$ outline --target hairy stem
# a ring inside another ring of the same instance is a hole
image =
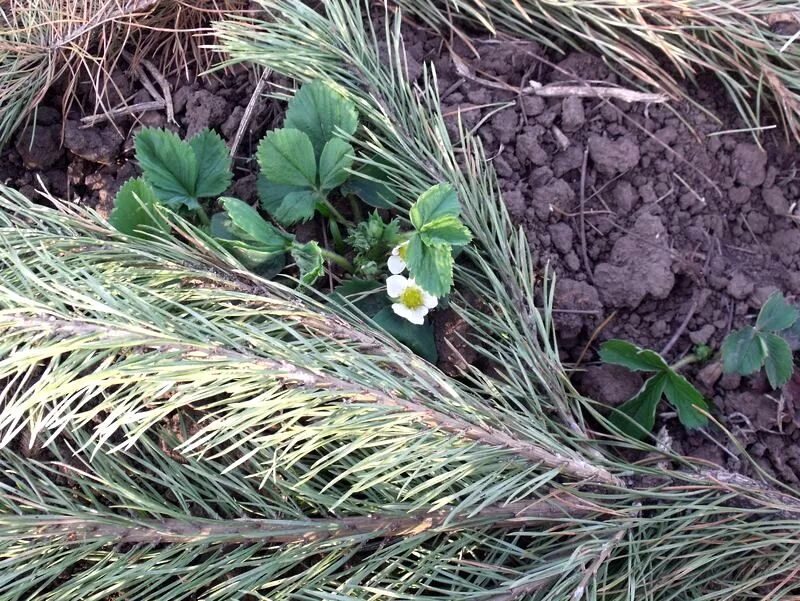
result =
[[[321,251],[322,255],[325,259],[329,260],[338,265],[344,269],[349,273],[353,273],[354,267],[351,262],[341,255],[328,249],[322,248]]]
[[[670,367],[672,370],[677,371],[689,365],[697,362],[701,360],[696,354],[692,353],[673,363]]]
[[[342,215],[334,206],[328,199],[321,195],[321,202],[330,214],[332,218],[338,222],[346,227],[352,227],[353,224]]]

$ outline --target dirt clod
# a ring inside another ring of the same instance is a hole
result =
[[[630,399],[639,391],[643,383],[643,379],[638,373],[632,372],[620,366],[602,364],[589,366],[580,378],[582,388],[591,398],[612,407],[618,406]]]
[[[630,233],[618,239],[612,250],[609,262],[598,264],[595,269],[594,280],[604,304],[609,307],[625,307],[636,308],[648,294],[657,299],[667,298],[674,285],[675,280],[671,269],[672,263],[667,232],[661,220],[654,215],[644,214],[635,223]]]
[[[60,139],[60,126],[54,125],[43,126],[39,125],[26,127],[17,137],[15,147],[20,156],[25,167],[29,169],[44,170],[53,166],[63,155]]]
[[[630,137],[624,136],[614,140],[598,135],[591,135],[588,141],[589,155],[598,172],[607,176],[611,176],[628,171],[637,165],[640,159],[640,152],[638,144]]]
[[[86,128],[82,128],[80,121],[68,120],[66,123],[64,144],[71,153],[91,162],[108,165],[112,163],[118,155],[122,144],[124,140],[120,133],[113,126]]]
[[[753,143],[739,143],[735,148],[731,159],[734,170],[734,176],[737,182],[749,187],[757,187],[764,183],[766,175],[766,169],[767,157],[766,152]]]
[[[576,338],[583,329],[586,314],[596,316],[601,315],[603,307],[597,289],[587,283],[567,278],[563,278],[556,281],[555,303],[556,309],[554,320],[559,332],[565,338]]]
[[[226,100],[213,94],[207,90],[201,89],[191,94],[186,101],[185,116],[183,122],[186,128],[186,136],[190,137],[198,133],[205,128],[213,128],[219,126],[229,115],[229,106]]]

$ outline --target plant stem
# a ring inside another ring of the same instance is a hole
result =
[[[209,216],[205,210],[202,206],[198,206],[198,208],[194,211],[204,226],[209,226],[211,222]]]
[[[363,216],[360,205],[358,199],[354,195],[350,195],[349,199],[353,213],[354,218],[357,223],[363,221]]]
[[[701,360],[696,354],[692,353],[687,355],[670,366],[673,370],[677,371],[688,365],[695,363]]]
[[[324,258],[331,261],[335,263],[350,273],[353,273],[354,267],[351,262],[341,255],[325,248],[321,248],[321,252]]]
[[[343,225],[347,227],[352,227],[353,224],[342,215],[332,204],[327,198],[323,198],[322,202],[328,210],[333,218],[338,222]]]

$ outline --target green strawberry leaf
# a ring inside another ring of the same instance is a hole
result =
[[[670,369],[661,356],[651,350],[643,349],[627,341],[614,339],[603,343],[600,348],[599,355],[602,361],[606,363],[618,365],[625,367],[632,371],[656,372]]]
[[[141,166],[145,180],[151,185],[157,197],[166,205],[174,209],[184,206],[190,209],[198,209],[196,187],[198,176],[198,165],[195,153],[189,145],[183,141],[174,133],[158,129],[148,128],[143,130],[136,136],[135,145],[136,157]]]
[[[782,293],[776,292],[769,296],[769,297],[762,307],[759,313],[756,324],[756,329],[762,331],[770,331],[774,332],[784,330],[789,328],[797,321],[800,316],[797,309],[786,301]]]
[[[273,214],[274,218],[280,223],[287,226],[306,221],[312,218],[315,212],[318,198],[316,193],[311,190],[303,189],[295,192],[291,192],[285,196],[279,207]]]
[[[671,370],[665,372],[666,377],[663,392],[669,402],[677,411],[680,422],[689,429],[698,429],[708,424],[708,417],[697,409],[708,410],[708,405],[699,391],[684,377]]]
[[[459,217],[461,209],[455,190],[448,184],[439,184],[433,186],[423,193],[413,205],[410,210],[410,218],[412,223],[417,230],[421,230],[423,226],[441,217],[448,216]]]
[[[281,271],[285,265],[286,250],[285,245],[279,248],[261,245],[259,242],[238,238],[243,233],[233,224],[227,212],[220,212],[211,217],[210,233],[217,241],[227,249],[247,268],[264,277],[271,278]]]
[[[151,186],[142,178],[135,178],[127,181],[120,189],[115,197],[113,209],[109,217],[109,223],[116,229],[125,234],[139,236],[148,229],[165,231],[169,231],[169,224],[158,214],[156,207],[160,202]]]
[[[664,391],[668,375],[663,372],[655,375],[647,380],[640,391],[630,400],[615,408],[610,420],[613,425],[624,434],[635,439],[642,439],[647,433],[651,432],[655,423],[656,409]]]
[[[383,170],[371,164],[367,164],[357,172],[351,174],[350,178],[339,189],[344,196],[355,195],[368,205],[375,208],[391,208],[397,203],[397,195],[385,184],[386,176]]]
[[[434,364],[438,361],[438,354],[435,342],[435,335],[433,326],[429,323],[422,325],[416,325],[395,314],[391,307],[386,307],[379,311],[373,318],[376,323],[399,342],[409,348],[416,354]]]
[[[457,246],[462,246],[468,244],[472,238],[471,233],[467,227],[463,225],[459,219],[451,215],[447,215],[433,220],[427,223],[419,230],[422,240],[427,244],[447,244]]]
[[[450,247],[446,244],[428,245],[424,244],[419,234],[415,234],[410,239],[406,254],[406,261],[410,274],[423,289],[434,296],[441,297],[449,293],[453,283],[453,259]]]
[[[775,334],[769,333],[762,334],[764,343],[766,347],[766,356],[764,362],[765,369],[769,382],[773,389],[778,389],[787,383],[793,372],[793,361],[792,352],[790,347],[786,340]]]
[[[314,149],[315,157],[320,157],[326,143],[336,137],[337,129],[347,136],[354,134],[358,125],[358,116],[354,103],[344,97],[322,82],[313,81],[303,85],[289,102],[283,127],[291,128],[304,132],[309,138]]]
[[[197,166],[197,178],[195,186],[195,196],[199,198],[220,196],[229,187],[232,179],[231,160],[229,150],[225,143],[217,133],[205,128],[187,142],[195,154]]]
[[[256,155],[262,174],[271,182],[279,184],[312,188],[316,187],[317,171],[317,163],[311,141],[306,134],[296,129],[285,128],[269,132],[259,145]]]
[[[263,209],[267,211],[270,215],[274,215],[287,195],[293,192],[307,190],[307,188],[299,186],[293,186],[271,182],[262,174],[258,174],[256,185],[258,195]]]
[[[350,144],[338,138],[335,138],[328,141],[325,145],[321,154],[319,164],[319,172],[320,188],[323,193],[326,193],[345,182],[349,176],[349,170],[353,163],[354,149]]]
[[[733,332],[727,335],[723,342],[721,349],[723,360],[723,372],[728,373],[737,373],[741,375],[749,375],[759,370],[764,362],[767,350],[759,332],[754,327],[746,327],[738,331]]]
[[[321,249],[316,241],[312,241],[304,244],[295,243],[290,250],[292,256],[295,261],[300,272],[300,280],[304,283],[309,285],[313,284],[316,280],[324,274],[324,262]]]
[[[793,352],[800,350],[800,319],[789,328],[780,332],[780,336],[786,340]],[[795,304],[795,309],[799,308]]]
[[[221,198],[220,201],[227,214],[231,225],[227,227],[235,234],[238,239],[256,243],[265,250],[273,249],[277,251],[286,252],[291,243],[293,238],[263,219],[255,209],[246,203],[236,198]]]

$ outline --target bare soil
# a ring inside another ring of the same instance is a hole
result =
[[[718,349],[728,331],[751,322],[764,300],[777,289],[792,297],[800,293],[800,231],[794,209],[800,193],[797,146],[770,129],[759,142],[749,132],[723,133],[745,127],[715,78],[702,75],[693,89],[696,105],[626,103],[615,99],[564,97],[546,98],[518,91],[529,82],[625,86],[625,81],[595,56],[574,52],[560,57],[531,44],[474,40],[480,58],[456,41],[453,51],[468,65],[469,75],[460,76],[449,54],[438,54],[439,45],[425,40],[409,47],[416,61],[435,61],[444,112],[463,122],[478,132],[499,175],[508,212],[524,230],[540,267],[553,267],[557,277],[555,318],[563,360],[576,366],[574,379],[580,390],[602,402],[615,406],[630,398],[643,383],[640,376],[621,368],[596,363],[596,349],[603,340],[621,338],[664,353],[672,363],[702,343]],[[796,378],[782,391],[771,391],[764,378],[722,375],[718,360],[685,371],[713,403],[713,416],[738,438],[763,468],[788,484],[798,484],[800,473],[800,378]],[[666,426],[676,450],[746,474],[754,472],[718,431],[687,433],[664,402],[657,427]]]
[[[548,99],[518,91],[530,82],[626,84],[597,57],[581,53],[557,55],[533,44],[474,39],[480,58],[456,40],[453,49],[482,81],[461,76],[442,42],[421,30],[409,29],[407,36],[410,77],[419,77],[424,60],[436,65],[444,111],[455,130],[457,117],[481,136],[501,181],[505,202],[514,222],[524,229],[540,267],[551,266],[557,275],[556,318],[563,361],[576,365],[575,382],[583,392],[611,406],[627,400],[642,385],[639,375],[596,363],[596,347],[605,339],[622,338],[659,351],[665,349],[668,361],[676,361],[699,343],[717,349],[729,330],[750,322],[766,297],[776,288],[791,296],[800,295],[800,231],[794,211],[800,192],[797,146],[783,138],[779,130],[768,130],[759,144],[750,133],[723,133],[745,127],[714,78],[701,75],[693,90],[698,105],[624,103],[618,100],[569,96]],[[169,124],[164,111],[152,111],[84,127],[77,112],[61,120],[59,90],[54,90],[37,113],[35,130],[27,128],[0,155],[0,180],[35,199],[39,181],[55,195],[81,202],[107,214],[119,185],[137,172],[131,160],[133,135],[143,126],[167,127],[188,136],[207,126],[217,130],[231,143],[256,83],[252,72],[239,70],[189,84],[171,80],[176,121]],[[782,391],[771,391],[762,377],[746,378],[724,375],[715,362],[685,371],[712,401],[715,418],[732,431],[762,467],[789,485],[800,480],[800,378],[796,378]],[[666,426],[674,441],[674,450],[749,474],[753,469],[742,461],[739,452],[716,431],[687,433],[664,404],[657,427]],[[255,199],[255,170],[247,160],[264,132],[280,123],[281,107],[265,101],[258,106],[237,156],[237,176],[230,193],[246,200]],[[143,102],[151,99],[134,77],[122,70],[114,76],[120,88]],[[464,328],[445,314],[436,316],[441,331],[459,332]],[[443,342],[444,369],[452,368]]]

